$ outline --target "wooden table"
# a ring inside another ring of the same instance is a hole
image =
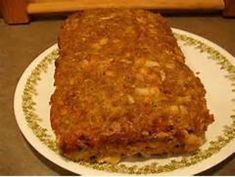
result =
[[[10,26],[5,24],[1,18],[0,21],[0,175],[71,175],[73,174],[61,168],[47,160],[33,149],[26,141],[21,134],[15,120],[13,109],[13,98],[15,87],[20,76],[25,69],[34,58],[44,50],[56,42],[58,29],[63,19],[61,18],[47,18],[34,21],[27,25]],[[225,19],[219,16],[167,16],[168,19],[172,27],[183,29],[200,35],[218,44],[226,49],[235,56],[235,19]],[[202,175],[235,175],[235,154],[222,163],[215,167],[201,174]]]

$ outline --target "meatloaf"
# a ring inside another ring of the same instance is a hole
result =
[[[63,155],[74,160],[79,160],[116,163],[125,158],[136,155],[149,156],[154,155],[187,153],[196,151],[205,140],[205,132],[209,124],[213,122],[213,115],[209,113],[206,103],[205,96],[206,91],[200,81],[184,62],[184,57],[177,43],[167,22],[161,15],[138,9],[97,9],[78,12],[69,17],[62,25],[58,39],[60,57],[56,60],[55,81],[55,91],[51,98],[51,124],[56,136],[59,147]]]

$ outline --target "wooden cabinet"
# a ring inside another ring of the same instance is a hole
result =
[[[178,12],[182,11],[207,12],[218,11],[223,12],[223,16],[235,16],[235,0],[174,0],[0,0],[1,4],[0,3],[1,10],[3,17],[8,24],[28,23],[30,14],[41,14],[54,13],[71,12],[84,9],[101,8],[135,8],[156,9],[163,12]]]

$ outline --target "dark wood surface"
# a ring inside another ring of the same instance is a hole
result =
[[[34,21],[27,25],[10,26],[5,24],[4,21],[0,19],[0,175],[73,175],[70,172],[59,167],[46,159],[35,151],[27,142],[23,137],[16,123],[13,110],[13,98],[16,85],[22,73],[34,58],[57,41],[57,35],[59,27],[63,19],[59,18],[45,18]],[[225,19],[220,16],[180,16],[169,16],[167,17],[172,27],[180,28],[204,37],[218,44],[235,56],[235,19]],[[228,158],[228,159],[216,166],[200,174],[203,175],[235,175],[235,154]]]

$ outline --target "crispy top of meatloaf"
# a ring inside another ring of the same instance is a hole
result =
[[[213,121],[213,116],[209,114],[206,104],[204,87],[200,81],[184,63],[184,57],[168,24],[160,15],[142,10],[125,10],[112,9],[108,10],[90,10],[76,13],[67,19],[62,26],[59,36],[59,46],[60,58],[56,61],[55,82],[56,89],[51,99],[51,123],[57,137],[59,146],[65,153],[81,149],[91,149],[98,152],[105,144],[122,146],[124,147],[132,143],[144,143],[158,141],[160,137],[167,137],[169,141],[174,138],[183,145],[187,144],[186,136],[191,135],[195,137],[203,138],[208,125]],[[201,145],[201,143],[194,143],[193,151]]]

